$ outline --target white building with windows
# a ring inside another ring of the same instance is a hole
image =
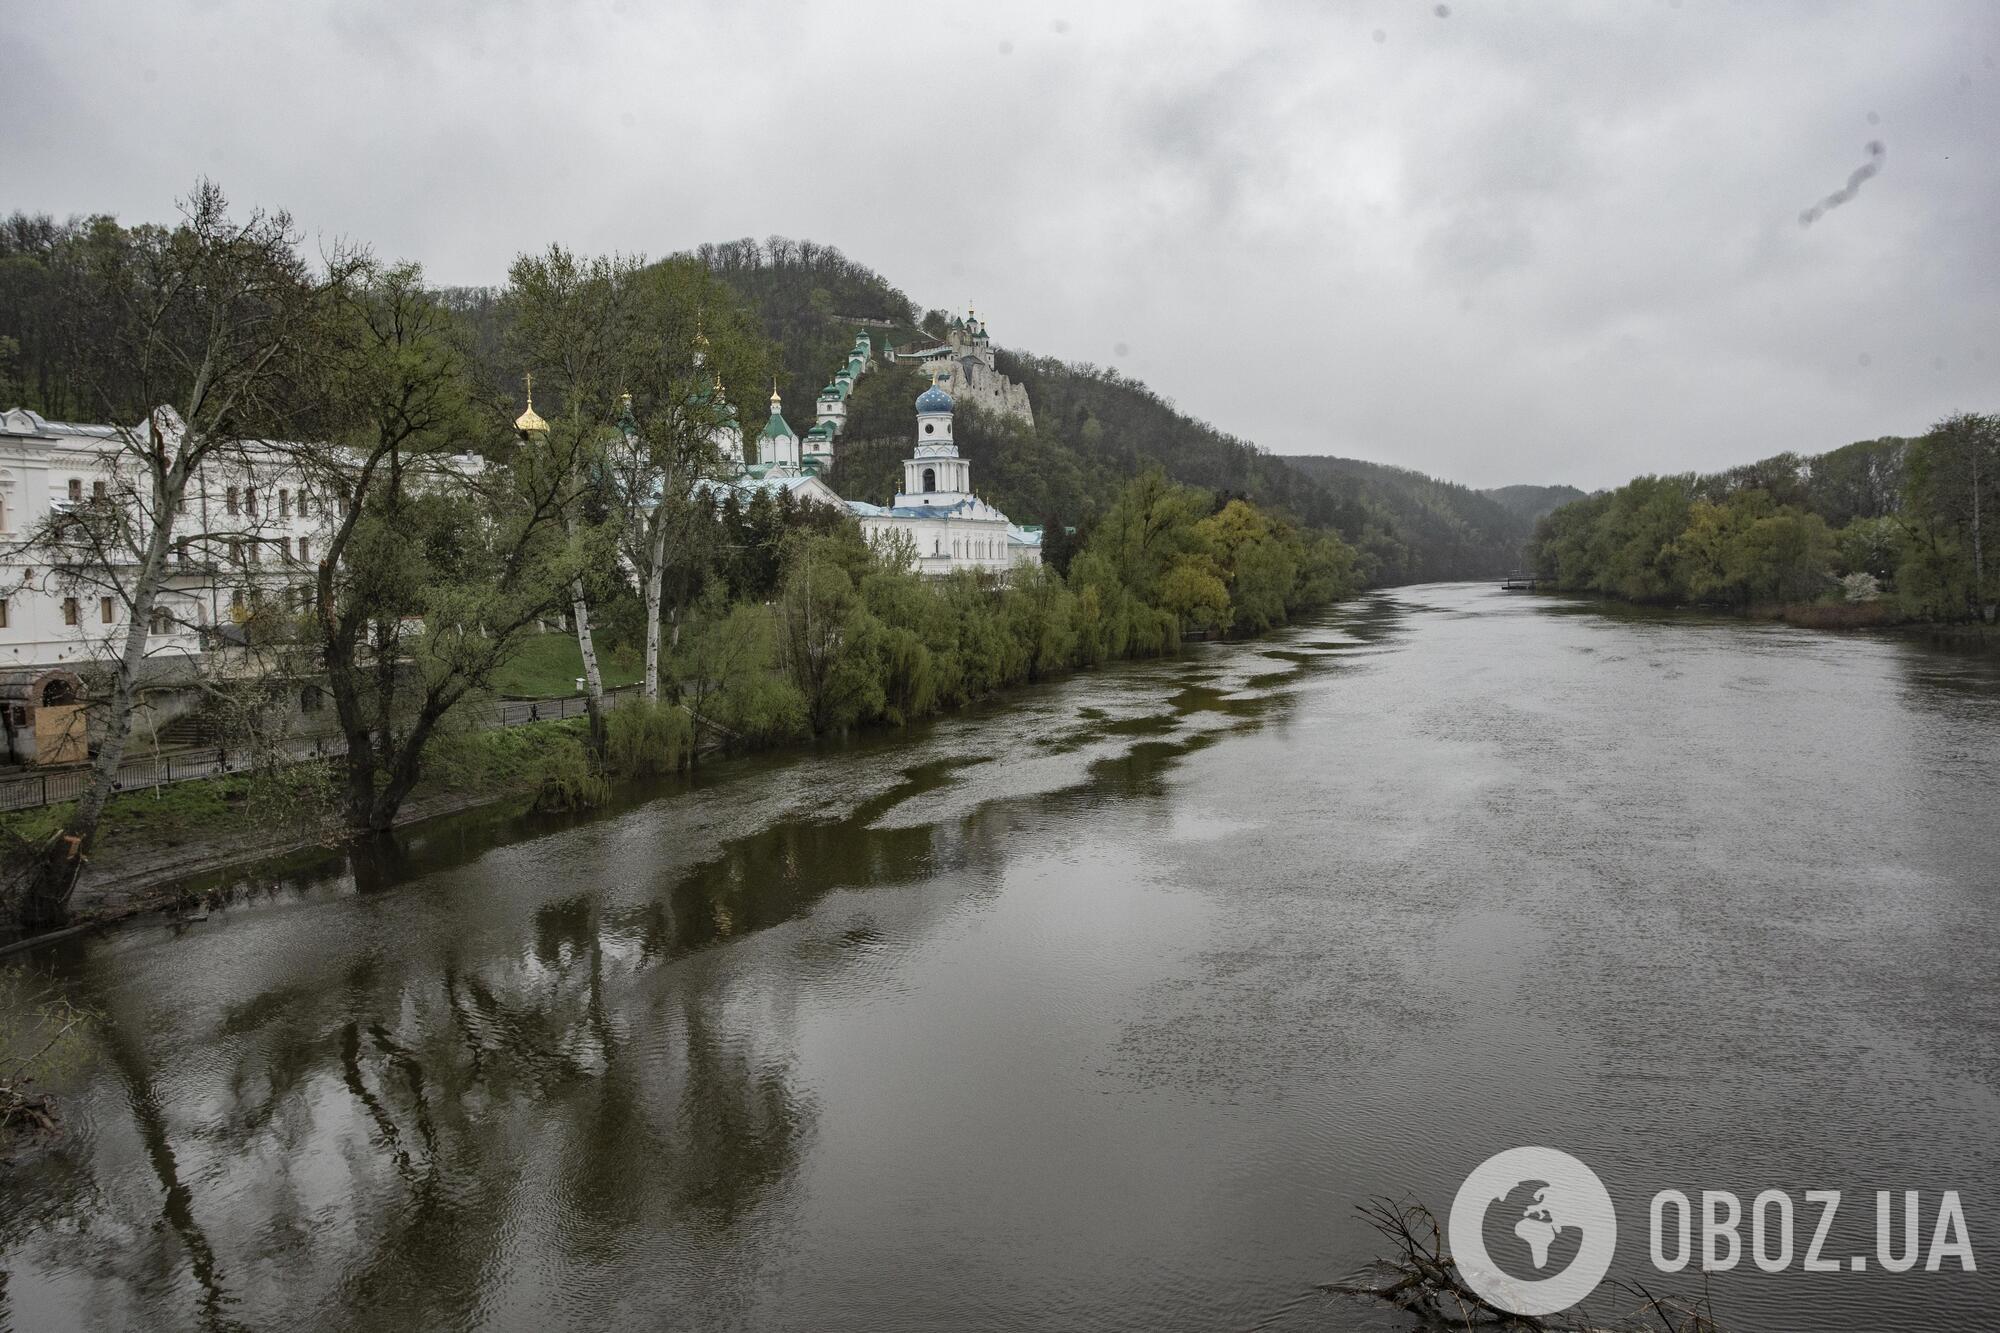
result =
[[[920,572],[942,575],[965,569],[1002,573],[1021,566],[1038,566],[1042,561],[1041,529],[1013,524],[1007,515],[978,497],[971,487],[970,461],[959,456],[953,437],[953,398],[935,382],[916,399],[916,442],[911,456],[903,462],[903,488],[886,507],[859,501],[847,501],[871,544],[908,541]]]
[[[20,407],[0,415],[0,702],[6,734],[0,762],[34,759],[35,713],[55,689],[72,696],[124,651],[129,623],[127,598],[138,555],[127,546],[102,546],[88,534],[118,525],[95,521],[91,506],[112,506],[135,531],[151,528],[145,480],[133,477],[129,441],[146,428],[52,421]],[[281,444],[245,443],[216,454],[192,476],[174,517],[168,576],[149,617],[145,648],[147,668],[163,681],[224,669],[220,651],[243,639],[239,628],[258,610],[305,611],[315,595],[317,566],[344,501],[300,470],[297,449]],[[173,408],[161,407],[152,419],[169,438],[182,428]],[[170,690],[148,707],[161,722],[178,710]],[[484,460],[464,455],[450,460],[452,468],[477,474]]]

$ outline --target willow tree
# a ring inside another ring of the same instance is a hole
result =
[[[179,225],[125,229],[103,218],[68,240],[56,260],[62,291],[61,351],[74,392],[116,425],[107,442],[110,481],[105,498],[44,534],[56,563],[88,567],[123,610],[125,627],[106,670],[109,686],[88,788],[38,854],[13,868],[21,920],[33,928],[61,923],[116,782],[149,673],[148,649],[178,541],[191,536],[192,517],[181,516],[190,485],[205,468],[246,469],[275,446],[244,443],[287,439],[310,420],[320,400],[318,377],[331,307],[358,271],[359,259],[340,251],[321,264],[308,263],[288,214],[257,211],[234,221],[220,187],[203,180],[182,204]],[[70,548],[79,534],[87,538],[87,554]]]

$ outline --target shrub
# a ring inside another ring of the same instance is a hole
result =
[[[675,705],[643,699],[626,703],[609,713],[605,755],[610,768],[629,777],[654,777],[675,772],[685,766],[693,749],[693,726],[685,710]]]
[[[534,803],[537,809],[545,811],[573,811],[590,808],[608,802],[611,794],[609,783],[593,762],[583,742],[568,736],[550,738],[540,753],[540,775]]]

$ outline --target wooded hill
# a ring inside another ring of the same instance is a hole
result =
[[[1002,348],[997,368],[1029,390],[1035,427],[963,410],[956,430],[981,494],[1020,522],[1045,526],[1048,556],[1059,569],[1125,480],[1157,465],[1172,479],[1212,491],[1218,506],[1238,495],[1310,527],[1336,532],[1359,552],[1362,577],[1377,584],[1492,576],[1513,569],[1548,488],[1510,488],[1504,501],[1405,470],[1343,459],[1275,455],[1181,411],[1149,386],[1116,370]],[[697,261],[738,298],[741,308],[704,311],[711,334],[742,321],[769,341],[726,340],[736,354],[721,372],[750,439],[761,429],[774,377],[795,430],[811,427],[818,391],[845,361],[862,320],[877,350],[946,332],[947,312],[923,309],[887,279],[829,246],[775,236],[702,245],[676,259]],[[68,222],[18,215],[0,225],[0,396],[57,417],[89,419],[97,408],[71,389],[48,332],[63,303],[45,261],[62,239],[102,220]],[[832,482],[846,495],[882,503],[895,491],[911,428],[910,404],[923,385],[914,370],[883,365],[884,372],[863,377],[856,389]],[[502,287],[453,288],[441,294],[465,330],[472,373],[497,406],[519,400],[522,367],[509,347]],[[539,396],[558,406],[556,385],[541,385]]]
[[[1351,501],[1386,517],[1373,548],[1381,562],[1381,582],[1394,583],[1493,577],[1522,567],[1524,549],[1540,516],[1584,493],[1574,487],[1518,485],[1483,492],[1400,467],[1340,457],[1301,454],[1284,460],[1331,490],[1351,497]]]
[[[1028,388],[1036,425],[962,409],[955,433],[982,495],[1020,522],[1044,525],[1049,557],[1059,568],[1124,480],[1156,465],[1175,480],[1286,513],[1307,526],[1335,531],[1360,552],[1365,576],[1373,584],[1493,576],[1513,569],[1538,516],[1579,492],[1567,487],[1513,487],[1505,501],[1403,469],[1342,459],[1277,455],[1185,414],[1147,385],[1112,369],[1001,348],[996,369]],[[900,289],[832,247],[777,237],[700,246],[693,253],[740,296],[772,342],[789,421],[800,430],[811,424],[813,396],[847,354],[859,319],[890,321],[894,329],[868,328],[876,347],[944,334],[949,316],[942,310],[921,311]],[[845,495],[882,503],[896,490],[909,441],[910,403],[923,386],[915,369],[885,365],[856,386],[832,481]],[[737,395],[753,431],[764,411],[747,393]]]

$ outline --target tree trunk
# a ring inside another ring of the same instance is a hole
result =
[[[665,523],[656,522],[652,540],[650,566],[645,586],[646,630],[645,664],[642,691],[647,702],[657,702],[659,696],[661,639],[660,616],[666,541]]]
[[[594,749],[601,749],[605,733],[602,680],[581,579],[572,582],[572,604],[577,636],[585,672],[587,708],[591,741]]]
[[[1971,528],[1975,602],[1982,620],[1990,623],[1994,618],[1995,605],[1987,598],[1983,561],[1983,547],[1980,456],[1981,442],[1975,438],[1971,458],[1972,501]]]
[[[171,530],[171,520],[156,518],[147,550],[135,580],[125,641],[118,662],[102,740],[92,763],[92,781],[64,824],[45,842],[39,861],[27,878],[20,908],[21,925],[32,930],[59,926],[67,920],[68,906],[107,803],[114,793],[138,697],[138,685],[152,614]],[[171,514],[170,503],[160,495],[164,487],[155,487],[155,515]]]

